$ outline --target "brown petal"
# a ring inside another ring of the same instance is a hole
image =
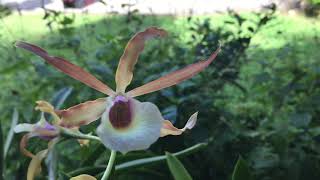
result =
[[[20,142],[20,149],[21,153],[28,157],[33,158],[35,155],[26,149],[26,147],[28,143],[29,138],[31,137],[31,133],[27,133],[29,134],[25,134],[22,138]]]
[[[103,113],[106,109],[107,105],[106,98],[102,98],[92,101],[88,101],[69,108],[64,110],[56,110],[56,112],[61,119],[61,121],[60,125],[67,128],[76,127],[88,124],[98,119]]]
[[[17,47],[22,48],[31,52],[41,57],[48,63],[52,65],[64,73],[77,80],[82,82],[90,87],[110,96],[115,94],[113,90],[103,83],[97,79],[92,75],[81,68],[69,62],[68,61],[58,57],[51,56],[43,49],[30,43],[18,41],[15,44]]]
[[[192,77],[203,70],[204,69],[215,59],[217,55],[220,51],[220,46],[207,60],[198,62],[190,65],[182,69],[175,71],[164,76],[159,78],[159,79],[152,81],[144,85],[134,89],[128,92],[128,96],[134,97],[142,95],[156,91],[172,86],[179,83]]]
[[[158,37],[163,37],[167,34],[165,30],[155,27],[150,27],[145,30],[145,31],[137,33],[128,43],[123,54],[120,59],[116,73],[116,78],[117,90],[115,91],[124,93],[126,88],[130,83],[133,77],[133,71],[134,67],[137,62],[140,53],[143,51],[144,47],[145,41],[151,38]]]

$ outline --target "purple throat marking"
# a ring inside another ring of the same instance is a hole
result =
[[[127,127],[131,124],[132,118],[132,114],[130,104],[131,104],[129,100],[123,96],[116,96],[113,102],[115,102],[114,103],[110,109],[109,114],[109,118],[110,122],[114,128],[118,129],[122,129]]]
[[[56,127],[55,127],[47,122],[46,121],[44,127],[38,127],[39,129],[47,131],[57,131]],[[57,136],[50,136],[40,135],[39,138],[46,140],[50,140],[56,137]]]

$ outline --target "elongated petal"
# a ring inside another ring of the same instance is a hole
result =
[[[32,134],[30,133],[26,134],[22,137],[22,138],[20,142],[20,149],[21,153],[28,157],[33,158],[35,155],[26,149],[28,142],[29,138],[33,137],[32,136]]]
[[[98,119],[103,113],[106,109],[107,105],[106,98],[102,98],[92,101],[88,101],[72,107],[65,110],[57,110],[56,112],[60,118],[62,120],[61,121],[60,125],[68,128],[75,127],[88,124]]]
[[[43,150],[37,153],[32,159],[29,165],[28,170],[27,176],[27,180],[34,180],[35,176],[38,176],[36,175],[40,174],[41,170],[41,163],[42,161],[46,156],[48,152],[47,148],[46,150]]]
[[[16,133],[27,132],[31,132],[34,128],[34,124],[22,123],[23,124],[19,124],[14,127],[14,132]]]
[[[96,180],[96,178],[92,176],[85,174],[80,175],[75,177],[73,177],[69,180]]]
[[[114,122],[109,118],[114,118],[121,121],[124,116],[114,116],[114,114],[110,113],[110,109],[112,109],[113,103],[108,103],[107,111],[102,115],[101,123],[97,129],[97,133],[101,140],[104,145],[110,149],[122,152],[123,153],[130,151],[147,149],[152,144],[160,137],[160,131],[162,124],[163,119],[159,110],[156,105],[148,102],[140,102],[134,99],[129,99],[130,109],[131,114],[126,117],[130,118],[128,126],[127,122],[118,124]],[[119,110],[119,112],[124,112],[123,105]],[[114,100],[110,97],[107,99],[112,102]],[[126,128],[121,128],[123,124]]]
[[[82,82],[90,87],[110,96],[115,94],[113,90],[103,83],[96,78],[92,75],[81,68],[69,62],[68,61],[58,57],[51,56],[43,49],[35,45],[25,42],[18,41],[15,45],[20,48],[22,48],[31,52],[41,57],[48,63],[52,65],[64,73],[77,80]]]
[[[169,135],[181,135],[184,131],[188,129],[192,129],[195,125],[197,120],[197,117],[198,111],[191,116],[184,127],[185,128],[179,129],[173,126],[171,122],[167,120],[164,120],[162,126],[161,131],[161,135],[159,136],[163,137]]]
[[[167,34],[165,30],[154,27],[151,27],[142,32],[137,33],[128,43],[123,54],[120,59],[116,73],[116,78],[117,90],[115,91],[124,93],[126,88],[130,83],[133,77],[133,71],[134,67],[137,62],[140,53],[143,51],[145,42],[147,40],[154,37],[162,37],[166,35]]]
[[[128,92],[128,96],[134,97],[142,95],[156,91],[172,86],[190,78],[204,69],[213,61],[219,52],[220,50],[220,46],[207,60],[198,62],[190,65],[182,69],[175,71],[164,76],[156,80],[150,82],[144,85],[134,89]]]

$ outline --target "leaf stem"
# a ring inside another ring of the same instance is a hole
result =
[[[116,151],[114,150],[112,150],[111,153],[107,167],[101,179],[102,180],[107,180],[111,173],[113,167],[114,161],[115,163]]]

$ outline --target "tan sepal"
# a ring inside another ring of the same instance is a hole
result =
[[[177,70],[161,77],[155,80],[136,88],[132,90],[127,93],[129,97],[134,97],[146,94],[160,90],[177,84],[185,80],[189,79],[206,68],[216,57],[220,51],[220,47],[213,53],[212,53],[210,57],[206,60],[197,62],[179,70]]]
[[[120,59],[116,73],[116,77],[115,78],[117,86],[116,91],[117,92],[119,92],[124,93],[126,88],[130,83],[133,77],[133,73],[134,67],[137,62],[139,56],[142,51],[143,51],[146,39],[147,40],[156,37],[163,37],[167,35],[167,33],[165,30],[155,27],[150,27],[145,30],[145,31],[135,34],[132,38],[128,43],[125,49],[123,54]]]
[[[81,174],[83,175],[79,175],[75,177],[70,178],[70,180],[96,180],[96,178],[92,176],[85,174]]]
[[[29,165],[27,175],[27,180],[34,180],[35,176],[39,175],[41,171],[41,163],[42,161],[46,156],[48,152],[48,150],[46,149],[44,150],[43,150],[37,153],[32,159]]]
[[[36,100],[37,106],[35,108],[35,109],[40,111],[43,112],[51,114],[53,118],[53,122],[55,122],[52,124],[56,124],[60,123],[60,119],[56,113],[55,112],[54,108],[49,102],[41,100],[37,101]]]
[[[160,137],[163,137],[169,135],[181,135],[184,131],[188,129],[192,129],[195,125],[197,120],[198,111],[191,116],[184,127],[185,128],[179,129],[177,128],[173,126],[173,125],[170,121],[166,120],[164,120],[162,126],[160,134]]]
[[[106,109],[106,98],[102,98],[92,101],[88,101],[69,108],[64,110],[57,110],[55,111],[61,119],[61,121],[60,125],[67,128],[78,127],[82,125],[86,125],[96,120],[101,117],[101,116]]]

